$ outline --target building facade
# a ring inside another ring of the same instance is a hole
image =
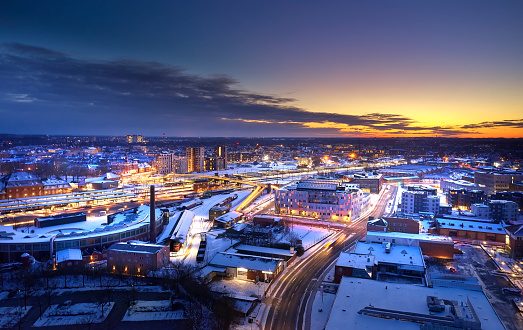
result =
[[[349,221],[360,216],[363,200],[363,193],[360,189],[351,187],[343,184],[308,181],[304,181],[282,189],[275,190],[275,203],[276,213],[284,214],[308,216],[323,219]]]
[[[363,173],[357,173],[350,177],[344,177],[348,182],[358,184],[363,192],[375,193],[376,194],[380,192],[382,188],[383,182],[384,182],[382,174],[378,174],[362,172]]]
[[[126,242],[113,244],[107,251],[107,264],[108,270],[119,273],[138,274],[145,274],[149,271],[155,271],[163,267],[169,263],[169,246],[152,244],[140,242]]]
[[[491,219],[502,222],[509,223],[517,220],[518,207],[517,203],[512,201],[500,200],[491,200],[488,204],[489,210],[489,214]]]
[[[471,210],[471,205],[479,203],[483,203],[487,200],[487,196],[484,191],[480,190],[455,189],[454,189],[450,189],[447,193],[447,202],[452,205],[453,209],[467,210]]]
[[[513,258],[519,259],[523,258],[523,225],[517,224],[519,225],[513,225],[505,227],[506,232],[508,236],[508,243],[510,250],[510,256]]]
[[[194,172],[201,172],[205,171],[205,151],[204,147],[190,147],[186,149],[187,166],[188,168],[187,170],[189,173]]]

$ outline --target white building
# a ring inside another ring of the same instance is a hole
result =
[[[431,288],[408,284],[381,282],[368,279],[344,277],[341,281],[325,327],[326,330],[350,329],[400,329],[404,330],[435,329],[483,329],[502,330],[504,327],[488,300],[475,281],[473,285],[467,282],[458,280],[450,281],[440,280]]]
[[[408,214],[417,214],[421,212],[427,212],[431,213],[435,215],[440,213],[440,198],[435,195],[430,195],[425,192],[421,191],[403,191],[401,199],[401,212]]]
[[[472,204],[471,207],[471,212],[474,213],[475,216],[482,219],[489,219],[489,208],[487,205],[478,203],[476,204]]]
[[[518,204],[512,201],[502,200],[491,200],[488,204],[489,210],[489,214],[491,219],[499,221],[503,221],[506,223],[517,220]]]
[[[475,204],[471,205],[471,212],[475,214],[478,218],[485,219],[491,219],[508,223],[512,221],[516,221],[518,212],[518,204],[512,201],[500,200],[492,200],[488,202],[488,205],[482,204]]]
[[[188,173],[188,164],[187,157],[183,156],[175,156],[174,160],[173,161],[173,169],[174,173],[179,174],[183,174]]]
[[[349,221],[360,216],[363,200],[363,194],[362,190],[346,184],[336,183],[330,183],[314,181],[304,181],[275,191],[275,204],[276,212],[280,214],[292,214],[315,217],[322,219],[342,220]]]

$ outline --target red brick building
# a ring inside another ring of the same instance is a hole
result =
[[[508,244],[510,248],[510,254],[512,258],[519,259],[523,258],[523,225],[520,224],[516,225],[512,225],[505,228],[506,232],[508,236]]]
[[[145,275],[148,271],[155,271],[165,266],[169,261],[169,247],[161,245],[151,244],[140,242],[130,242],[113,244],[107,251],[107,264],[108,270],[119,273],[134,274],[141,274]]]
[[[9,174],[0,179],[0,199],[12,199],[28,197],[39,196],[44,195],[44,186],[38,177],[30,173],[24,172],[14,172],[16,173]]]

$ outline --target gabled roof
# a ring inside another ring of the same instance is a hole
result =
[[[515,236],[523,236],[523,225],[519,224],[515,225],[513,225],[505,227],[505,230],[511,234]]]
[[[381,218],[377,218],[379,219],[369,220],[367,223],[368,225],[381,226],[387,227],[388,225],[388,223],[385,219]]]

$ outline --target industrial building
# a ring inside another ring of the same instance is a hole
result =
[[[498,316],[482,291],[477,289],[478,285],[472,287],[466,283],[461,284],[458,278],[453,283],[453,287],[447,287],[434,284],[432,288],[414,285],[375,281],[368,279],[343,277],[339,286],[335,299],[329,314],[325,330],[354,329],[397,329],[410,330],[429,329],[469,329],[478,330],[482,329],[499,330],[505,329]]]
[[[269,282],[278,277],[284,268],[284,260],[279,258],[274,258],[248,255],[237,253],[218,252],[208,264],[219,269],[218,273],[224,276],[228,276],[234,278],[246,280],[257,280]]]
[[[335,266],[335,282],[339,283],[342,276],[353,276],[358,275],[358,277],[375,279],[379,280],[382,276],[388,276],[407,277],[418,280],[420,283],[424,283],[425,269],[425,265],[420,247],[416,246],[399,245],[388,242],[377,243],[361,242],[357,242],[355,249],[351,252],[342,252]]]
[[[420,247],[422,254],[427,256],[444,259],[452,259],[454,255],[454,243],[451,237],[437,235],[419,234],[414,234],[395,232],[367,232],[366,241],[368,243],[383,243],[385,242],[400,245]]]

